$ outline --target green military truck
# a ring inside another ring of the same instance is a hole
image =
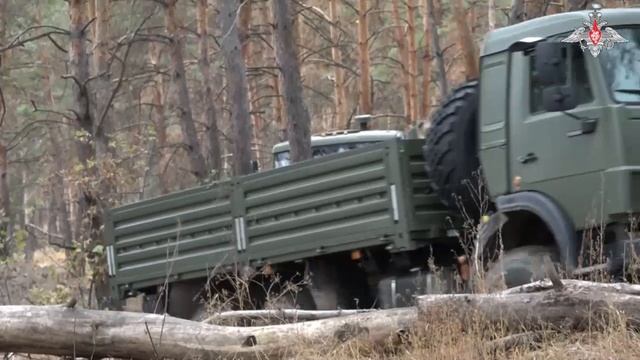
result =
[[[315,159],[289,165],[286,144],[274,147],[274,169],[211,184],[111,209],[106,226],[108,267],[114,302],[119,303],[131,296],[143,296],[143,311],[164,311],[183,318],[195,318],[203,311],[200,300],[234,293],[233,278],[245,279],[252,306],[298,306],[311,309],[406,306],[413,293],[466,291],[460,256],[472,254],[476,265],[486,271],[488,279],[503,278],[508,287],[538,278],[541,257],[547,255],[572,276],[600,270],[619,278],[628,278],[635,248],[637,215],[640,211],[640,33],[640,9],[613,9],[599,13],[607,23],[601,40],[606,47],[596,58],[584,50],[585,40],[578,44],[562,42],[585,22],[592,23],[594,12],[586,11],[551,15],[493,31],[486,36],[480,60],[480,77],[455,89],[435,113],[424,139],[408,139],[395,132],[352,131],[313,138]],[[465,219],[475,219],[487,214],[489,225],[506,218],[499,231],[484,233],[470,253],[463,235],[473,229]],[[285,282],[302,284],[298,292],[279,303],[269,296]],[[628,41],[610,45],[606,27],[610,27]],[[501,249],[498,260],[487,256]]]

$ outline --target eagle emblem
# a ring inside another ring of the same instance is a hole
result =
[[[588,49],[592,56],[597,57],[603,49],[611,49],[616,43],[629,41],[620,36],[612,27],[605,27],[608,23],[602,20],[602,14],[597,7],[589,15],[589,22],[584,22],[582,27],[578,28],[570,35],[566,38],[562,40],[562,42],[573,43],[578,42],[582,50],[584,51]]]

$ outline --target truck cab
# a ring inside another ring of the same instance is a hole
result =
[[[341,131],[331,131],[311,136],[312,157],[315,158],[351,150],[397,138],[400,139],[404,138],[403,132],[396,130],[345,130]],[[290,150],[288,142],[282,142],[275,145],[272,150],[273,158],[273,167],[278,168],[290,165]]]
[[[459,180],[472,177],[469,169],[473,166],[481,169],[480,181],[490,197],[492,206],[483,210],[489,213],[505,215],[508,219],[501,229],[504,274],[530,261],[531,254],[521,249],[547,247],[542,253],[556,259],[569,273],[578,273],[594,266],[620,272],[629,263],[640,212],[640,68],[640,9],[601,9],[562,13],[535,19],[493,31],[486,36],[480,60],[480,79],[456,90],[450,99],[468,99],[461,114],[475,112],[472,120],[460,115],[454,128],[461,143],[472,144],[473,150],[467,150],[460,144],[457,149],[475,160],[459,159],[459,163],[471,164],[465,168],[446,166],[456,161],[427,165],[442,196],[453,190],[464,196]],[[586,30],[575,29],[591,27],[595,18],[600,19],[603,46],[595,57],[589,50]],[[425,157],[434,152],[444,152],[435,138],[444,131],[437,130],[426,139]],[[580,42],[571,42],[568,36],[583,32],[585,36]],[[613,41],[607,28],[615,30],[624,40]],[[445,104],[435,121],[445,116],[447,111]],[[447,169],[455,177],[444,181]]]

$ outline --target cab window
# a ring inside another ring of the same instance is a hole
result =
[[[591,102],[593,98],[586,67],[585,56],[582,50],[576,46],[567,46],[566,50],[567,54],[564,58],[566,62],[567,76],[565,86],[570,84],[576,89],[577,105]],[[535,68],[535,53],[532,51],[527,54],[529,61],[529,109],[531,114],[536,114],[544,112],[542,95],[545,87],[539,82]]]

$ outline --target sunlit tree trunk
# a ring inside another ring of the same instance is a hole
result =
[[[478,61],[476,49],[476,46],[473,40],[470,29],[467,25],[463,0],[453,0],[453,6],[454,16],[456,23],[459,44],[462,49],[464,59],[465,69],[467,79],[476,79],[478,76]]]
[[[311,136],[310,132],[311,122],[309,113],[303,98],[303,90],[297,46],[295,40],[292,5],[288,0],[273,0],[273,7],[275,38],[276,60],[283,79],[283,86],[287,118],[288,139],[290,146],[290,157],[292,162],[298,162],[311,158]]]
[[[213,89],[214,84],[211,74],[209,57],[208,24],[208,5],[207,0],[197,0],[197,28],[199,39],[199,65],[202,78],[203,95],[202,98],[205,109],[203,123],[207,125],[208,165],[209,171],[214,171],[216,179],[220,176],[221,168],[220,164],[221,160],[220,141],[217,114],[215,107],[215,101]]]
[[[199,181],[205,180],[208,175],[204,158],[199,141],[192,111],[184,63],[184,40],[180,30],[180,26],[176,12],[176,6],[177,0],[165,0],[165,25],[167,34],[171,37],[170,51],[172,76],[172,81],[175,88],[177,100],[176,108],[182,131],[183,139],[190,162],[191,172]]]
[[[330,28],[330,34],[332,42],[332,60],[334,64],[334,86],[335,118],[331,125],[332,128],[341,128],[346,127],[347,115],[347,108],[346,99],[344,70],[341,66],[343,61],[342,58],[342,51],[340,47],[340,33],[339,28],[341,24],[340,19],[340,13],[338,7],[338,0],[329,0],[329,15],[333,24]]]
[[[223,37],[221,45],[226,71],[228,98],[231,108],[231,120],[232,130],[234,175],[243,175],[251,172],[251,145],[249,139],[251,138],[250,109],[249,105],[248,82],[246,72],[246,65],[242,55],[237,20],[238,6],[240,2],[224,0],[219,0],[222,23],[222,31]]]
[[[428,116],[430,111],[431,101],[431,93],[430,89],[431,85],[431,61],[432,57],[431,52],[431,38],[429,22],[429,18],[427,0],[422,0],[421,6],[423,10],[422,19],[423,17],[424,51],[423,60],[422,64],[423,68],[422,87],[422,100],[420,114],[420,118],[424,121],[429,121]]]
[[[368,0],[358,0],[358,46],[359,52],[358,59],[360,70],[359,88],[360,108],[360,113],[365,114],[371,114],[373,110],[372,106],[372,102],[370,66],[369,41],[368,18]]]

